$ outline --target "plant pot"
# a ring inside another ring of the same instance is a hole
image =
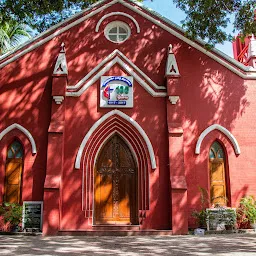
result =
[[[233,230],[233,225],[225,225],[225,229],[228,230]]]
[[[194,235],[200,236],[204,236],[205,234],[205,229],[198,228],[194,230]]]
[[[219,223],[217,223],[216,229],[217,231],[221,231],[225,230],[225,223],[221,222]]]
[[[19,229],[20,231],[19,225],[13,225],[11,229],[11,232],[19,232]]]

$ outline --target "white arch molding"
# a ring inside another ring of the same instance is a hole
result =
[[[13,124],[4,129],[0,134],[0,139],[1,141],[3,137],[8,133],[14,129],[18,129],[19,130],[25,134],[29,140],[31,144],[32,150],[32,154],[36,154],[37,153],[36,144],[34,139],[30,132],[25,128],[22,126],[16,123]]]
[[[151,143],[147,135],[140,125],[133,119],[124,113],[116,109],[109,112],[103,116],[96,122],[93,125],[85,136],[79,148],[76,159],[75,163],[75,167],[76,169],[80,169],[82,155],[85,147],[90,137],[97,128],[106,120],[110,117],[114,115],[118,115],[135,127],[136,129],[140,134],[143,138],[147,146],[150,158],[151,164],[152,169],[156,169],[156,163],[154,151]]]
[[[78,97],[100,78],[106,72],[117,63],[123,68],[127,71],[127,73],[134,77],[135,80],[148,92],[154,97],[165,97],[167,96],[166,92],[157,92],[153,89],[142,79],[140,77],[136,72],[134,72],[130,66],[124,62],[117,55],[115,58],[108,63],[105,67],[100,70],[87,82],[77,91],[75,92],[66,92],[66,96],[71,96]],[[151,84],[157,89],[167,89],[163,86],[160,86],[156,85],[151,79]],[[70,86],[66,87],[70,90],[78,86]],[[150,79],[144,74],[146,77],[144,78],[150,81]],[[133,67],[135,66],[136,67],[133,63],[132,65]],[[139,72],[140,74],[143,72]],[[83,81],[84,79],[80,80]],[[88,77],[88,76],[89,75],[85,76]]]
[[[241,151],[238,143],[236,139],[232,134],[232,133],[222,126],[218,124],[215,124],[210,126],[203,131],[199,137],[196,145],[195,154],[200,154],[200,152],[201,144],[204,139],[210,132],[214,130],[218,130],[227,136],[231,142],[234,148],[235,152],[237,155],[241,154]]]
[[[111,16],[117,15],[122,16],[124,16],[132,20],[136,27],[137,32],[139,35],[140,31],[140,27],[138,23],[135,18],[134,18],[130,15],[126,13],[122,12],[111,12],[111,13],[104,15],[98,22],[95,29],[95,32],[99,32],[99,29],[102,22],[107,18]]]

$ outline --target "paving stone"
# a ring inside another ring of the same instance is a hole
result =
[[[169,255],[180,255],[184,256],[188,255],[193,256],[193,255],[206,256],[212,255],[223,256],[249,256],[256,255],[256,233],[247,233],[245,234],[230,234],[195,236],[190,235],[186,236],[150,236],[116,237],[74,236],[65,236],[49,237],[16,235],[18,236],[0,235],[0,256],[24,255],[29,256],[39,255],[43,256],[58,255],[72,256],[91,255],[95,256],[104,255],[122,255],[129,256],[154,255],[158,256]]]

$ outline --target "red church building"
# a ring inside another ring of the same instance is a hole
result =
[[[256,41],[253,37],[249,39],[245,65],[215,49],[205,50],[203,41],[190,41],[181,28],[154,12],[130,0],[104,0],[60,23],[13,51],[0,57],[0,202],[43,201],[43,234],[48,235],[117,230],[142,232],[163,230],[178,234],[185,234],[195,223],[190,213],[201,207],[198,186],[209,192],[209,207],[218,204],[237,208],[241,196],[256,194]]]

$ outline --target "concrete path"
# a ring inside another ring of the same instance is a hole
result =
[[[124,255],[128,256],[147,255],[180,255],[184,256],[189,255],[207,255],[243,256],[256,255],[256,233],[252,234],[240,234],[218,235],[207,235],[203,237],[189,236],[146,236],[124,237],[76,237],[72,236],[52,237],[30,236],[0,236],[0,256],[23,255],[29,256],[39,255],[46,256],[54,255],[58,256],[61,255],[70,256],[92,255],[96,256],[103,255]]]

